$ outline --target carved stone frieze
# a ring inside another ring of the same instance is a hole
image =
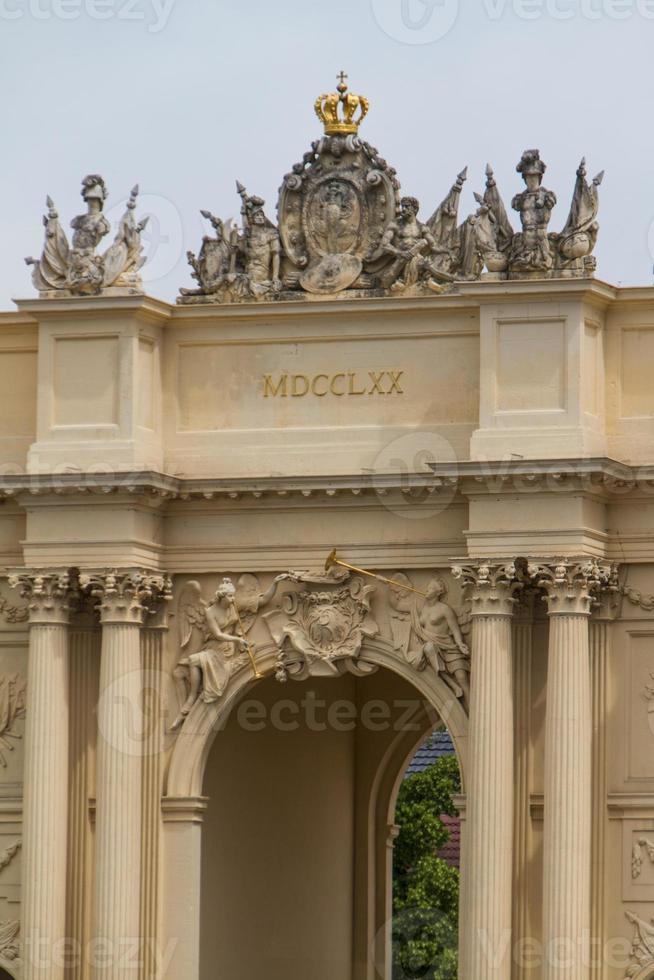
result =
[[[187,253],[197,288],[181,288],[179,303],[226,302],[298,298],[307,293],[326,297],[340,295],[441,292],[458,280],[566,277],[592,275],[596,264],[592,254],[597,236],[598,191],[603,173],[587,184],[584,159],[579,167],[568,219],[560,235],[548,230],[557,195],[541,186],[545,167],[538,150],[525,150],[517,169],[527,185],[511,202],[520,217],[521,231],[513,231],[491,167],[487,166],[485,195],[474,194],[478,209],[459,223],[459,204],[467,168],[458,175],[448,194],[426,222],[419,219],[419,200],[401,194],[397,174],[375,147],[362,140],[357,132],[369,108],[368,100],[349,91],[342,72],[336,92],[319,96],[314,105],[325,132],[284,177],[279,193],[277,227],[264,215],[262,198],[248,196],[242,184],[236,184],[242,200],[242,228],[202,211],[216,234],[205,236],[199,254]]]
[[[471,625],[470,603],[465,600],[459,609],[449,603],[447,582],[441,577],[429,578],[423,591],[414,587],[407,574],[399,571],[389,578],[333,564],[324,571],[290,571],[276,575],[265,590],[255,575],[241,575],[237,582],[225,577],[212,596],[205,598],[200,582],[188,581],[178,592],[176,614],[181,655],[174,673],[181,708],[171,730],[180,730],[197,701],[212,703],[223,699],[237,673],[257,678],[272,671],[278,681],[302,680],[311,676],[332,677],[348,672],[361,677],[378,669],[365,655],[366,642],[380,643],[401,662],[419,672],[433,672],[468,709],[470,656],[467,640]],[[369,583],[363,574],[382,580],[384,589]]]
[[[29,257],[24,260],[32,267],[32,282],[42,296],[73,295],[95,295],[108,292],[142,292],[140,270],[145,263],[141,236],[148,219],[135,223],[134,214],[139,189],[136,185],[132,190],[113,243],[104,254],[97,254],[97,247],[112,228],[103,211],[107,193],[105,182],[100,175],[88,175],[83,179],[81,194],[88,210],[72,220],[73,237],[70,244],[60,223],[59,216],[51,197],[46,198],[48,211],[43,220],[45,228],[45,242],[39,259]]]

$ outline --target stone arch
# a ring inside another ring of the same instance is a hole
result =
[[[13,973],[4,965],[0,965],[0,980],[16,980],[17,973]]]
[[[201,797],[206,764],[213,741],[241,700],[258,683],[248,668],[236,673],[222,700],[208,704],[200,699],[193,707],[175,743],[168,772],[166,796],[178,799],[196,799]],[[417,671],[399,656],[397,650],[387,641],[378,638],[365,640],[360,656],[361,660],[400,675],[417,690],[448,729],[453,741],[461,773],[462,787],[466,785],[468,719],[461,705],[445,682],[432,670]],[[263,676],[273,674],[278,651],[274,644],[259,649],[258,665]]]
[[[368,979],[373,980],[390,976],[391,962],[391,924],[393,899],[393,845],[397,830],[395,823],[395,812],[398,794],[408,765],[425,738],[435,727],[433,716],[426,711],[420,720],[422,724],[419,731],[400,731],[380,760],[369,800],[367,872],[370,878],[368,920],[369,926],[366,938],[366,949],[373,952],[373,958],[367,957]]]

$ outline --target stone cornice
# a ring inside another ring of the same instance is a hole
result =
[[[566,279],[458,282],[452,291],[439,295],[413,296],[365,295],[350,297],[339,294],[331,298],[299,292],[296,300],[227,304],[212,303],[190,306],[180,306],[144,294],[129,296],[79,296],[43,299],[37,297],[19,298],[14,301],[22,313],[37,315],[39,319],[66,316],[76,312],[113,313],[117,311],[147,311],[160,320],[181,321],[208,318],[215,319],[246,320],[285,316],[308,316],[333,312],[341,316],[345,312],[376,313],[425,310],[434,311],[452,308],[478,307],[482,302],[538,300],[587,301],[603,307],[620,300],[639,301],[641,290],[647,294],[649,287],[634,287],[623,289],[595,278],[583,279]]]
[[[115,318],[116,313],[130,313],[148,322],[163,323],[170,319],[175,308],[168,303],[146,295],[102,297],[87,296],[65,297],[50,299],[29,298],[14,300],[21,314],[27,314],[35,323],[61,319],[70,320],[72,315],[79,314],[86,317],[90,312],[95,317],[111,316]]]
[[[368,494],[382,496],[391,492],[399,492],[408,496],[413,493],[461,492],[465,496],[503,493],[558,493],[586,491],[593,494],[625,496],[632,493],[654,498],[654,465],[631,466],[608,458],[571,460],[521,460],[485,462],[466,461],[455,464],[432,464],[429,473],[376,473],[327,476],[244,478],[182,478],[151,471],[117,472],[111,475],[90,473],[20,474],[0,478],[0,499],[79,494],[99,495],[121,493],[131,496],[157,496],[170,499],[202,499],[277,496],[349,495],[358,496]]]

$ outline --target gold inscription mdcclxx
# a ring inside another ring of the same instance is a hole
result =
[[[401,382],[404,370],[392,371],[363,372],[355,371],[313,375],[281,373],[276,375],[268,374],[263,376],[263,397],[304,397],[308,395],[319,397],[331,396],[400,395],[404,394]]]

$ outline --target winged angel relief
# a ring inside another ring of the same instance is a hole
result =
[[[394,584],[390,584],[390,613],[391,629],[394,645],[417,671],[433,668],[461,701],[465,709],[469,709],[470,673],[470,654],[466,640],[471,628],[470,604],[466,601],[459,615],[447,601],[448,590],[441,577],[430,580],[422,599],[417,598],[409,578],[403,573],[397,573],[393,576]]]
[[[180,596],[178,610],[181,648],[186,651],[194,637],[200,636],[200,649],[187,655],[181,659],[175,672],[176,679],[181,683],[185,699],[179,714],[172,727],[173,732],[178,730],[198,699],[210,703],[222,697],[233,674],[250,661],[254,667],[253,655],[247,636],[254,623],[257,612],[273,598],[279,583],[286,576],[278,576],[265,593],[261,591],[258,579],[254,575],[243,574],[235,587],[231,579],[225,577],[210,602],[203,599],[201,585],[196,581],[189,581],[184,587]]]

